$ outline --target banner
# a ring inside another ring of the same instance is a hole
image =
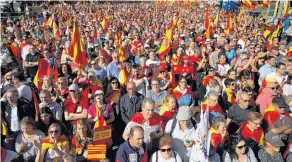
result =
[[[101,160],[106,159],[106,145],[94,145],[90,144],[89,146],[88,144],[88,154],[87,159],[90,160]]]
[[[107,126],[95,128],[94,131],[93,139],[93,143],[94,145],[105,144],[111,142],[112,133],[111,126],[107,125]]]

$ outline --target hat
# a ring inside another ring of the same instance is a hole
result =
[[[285,112],[288,112],[289,110],[288,105],[286,103],[284,98],[282,97],[274,97],[272,101],[272,103],[276,104],[277,106],[281,108],[285,108]]]
[[[206,42],[211,42],[211,40],[212,39],[208,38],[207,37]]]
[[[266,56],[268,54],[264,52],[259,52],[256,57],[258,58],[262,58]]]
[[[277,83],[278,82],[276,78],[274,77],[268,77],[264,80],[268,83]]]
[[[176,116],[176,119],[179,120],[189,120],[192,116],[192,114],[189,106],[181,106],[183,107],[179,107],[178,112]]]
[[[267,133],[266,133],[265,137],[265,141],[269,142],[269,143],[275,147],[279,148],[280,147],[285,146],[285,145],[281,139],[280,135],[274,133],[270,131]]]
[[[78,91],[78,85],[76,84],[72,84],[69,86],[69,90],[72,91]]]
[[[159,72],[166,71],[166,66],[159,66]]]
[[[149,44],[145,44],[144,47],[145,48],[150,48],[150,45]]]
[[[102,90],[96,90],[95,93],[95,95],[102,94],[104,94]]]
[[[183,61],[188,60],[189,60],[189,56],[185,56],[187,55],[183,56]]]

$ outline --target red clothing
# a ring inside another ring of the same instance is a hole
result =
[[[268,129],[269,128],[283,115],[283,116],[287,116],[290,117],[288,113],[281,114],[275,110],[273,111],[269,111],[265,113],[264,118],[266,121],[268,125]]]
[[[246,139],[252,139],[260,144],[262,144],[263,141],[262,140],[264,136],[264,134],[262,128],[260,127],[257,129],[253,131],[252,131],[247,127],[247,123],[245,120],[245,123],[244,121],[240,127],[240,131],[242,136]]]
[[[160,125],[163,130],[164,130],[164,125],[165,125],[163,121],[163,120],[159,114],[154,112],[153,116],[149,119],[148,120],[149,126],[151,126]],[[130,123],[130,121],[134,122],[138,124],[143,124],[146,119],[143,116],[141,112],[136,112],[138,113],[135,113],[129,121]]]
[[[216,150],[221,143],[222,143],[223,139],[222,135],[216,130],[215,129],[211,127],[210,131],[211,135],[210,139],[211,137],[211,143],[215,150]]]
[[[176,113],[176,111],[165,111],[161,116],[162,119],[165,124],[170,120],[174,118],[173,117]]]
[[[70,113],[81,114],[83,110],[84,109],[88,109],[88,97],[84,98],[86,97],[81,97],[77,103],[74,103],[71,98],[70,96],[69,98],[65,100],[64,104],[65,112],[69,113],[70,115]],[[72,120],[72,125],[76,125],[77,120]]]
[[[223,115],[223,116],[226,114],[222,111],[222,107],[221,109],[220,105],[217,104],[216,106],[209,106],[209,112],[217,112]],[[208,101],[206,99],[206,101],[202,103],[202,111],[205,112],[208,105]]]
[[[190,56],[189,57],[191,65],[192,64],[196,62],[197,63],[199,63],[201,61],[200,57],[198,57],[194,55]]]
[[[192,65],[186,66],[182,65],[178,65],[176,69],[176,71],[174,71],[175,73],[184,74],[189,74],[194,75],[195,71],[194,73],[194,69]]]
[[[261,114],[264,114],[265,109],[269,107],[271,104],[272,106],[272,101],[273,97],[271,93],[266,90],[265,90],[259,94],[256,100],[256,103],[260,105],[259,106]]]

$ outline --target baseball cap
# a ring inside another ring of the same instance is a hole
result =
[[[285,145],[281,139],[281,136],[270,131],[267,133],[266,133],[265,137],[265,141],[269,142],[269,143],[275,147],[279,148],[280,147],[285,146]]]
[[[102,90],[96,90],[95,93],[95,95],[104,94]]]
[[[192,114],[189,106],[181,106],[178,110],[178,112],[176,118],[178,120],[189,120],[192,116]]]
[[[286,103],[284,98],[282,97],[274,97],[272,101],[272,103],[276,104],[279,108],[285,108],[285,112],[289,112],[289,107]]]
[[[69,87],[69,91],[78,91],[78,85],[76,84],[71,84]]]

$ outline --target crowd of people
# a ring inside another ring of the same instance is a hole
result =
[[[63,2],[34,2],[43,9],[43,13],[30,13],[18,19],[1,20],[1,52],[0,56],[1,72],[1,161],[26,161],[30,162],[55,161],[73,162],[78,161],[92,161],[89,148],[94,148],[94,129],[110,125],[111,131],[111,140],[105,143],[107,156],[98,161],[135,162],[197,162],[201,161],[197,153],[203,147],[196,135],[203,120],[204,114],[208,114],[208,148],[206,156],[209,162],[292,162],[292,54],[291,35],[285,34],[283,29],[286,24],[279,19],[271,20],[264,16],[253,17],[248,14],[248,8],[241,6],[237,12],[226,11],[217,6],[206,4],[204,8],[197,2],[108,2],[104,3],[88,2],[67,3]],[[76,41],[74,23],[77,25],[87,62],[85,68],[76,63],[72,42]],[[40,77],[45,62],[52,71]],[[289,19],[288,24],[292,31],[292,20],[287,13],[284,18]],[[209,26],[205,23],[209,16]]]

